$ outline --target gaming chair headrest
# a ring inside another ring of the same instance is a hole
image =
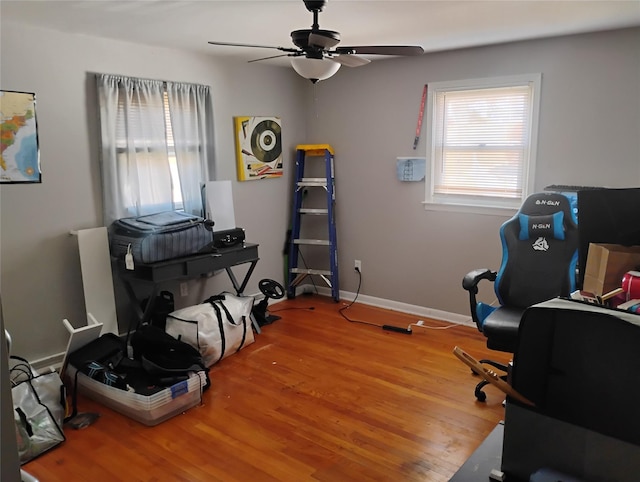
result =
[[[526,199],[518,212],[517,216],[520,228],[519,235],[519,240],[524,240],[536,238],[542,236],[560,240],[565,240],[565,229],[567,225],[573,227],[573,219],[571,215],[571,206],[567,197],[559,193],[536,193],[531,195]]]
[[[568,198],[564,195],[560,193],[549,193],[543,192],[541,193],[535,193],[528,196],[520,207],[519,212],[520,213],[528,215],[548,215],[560,211],[564,212],[565,217],[571,218],[571,206]]]

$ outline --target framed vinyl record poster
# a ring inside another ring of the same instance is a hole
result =
[[[239,181],[245,181],[279,177],[283,176],[283,165],[281,131],[281,120],[277,117],[261,117],[239,116],[234,118],[236,142],[236,152]]]

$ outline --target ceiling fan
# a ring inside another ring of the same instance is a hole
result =
[[[303,0],[306,7],[313,15],[313,23],[310,29],[293,30],[290,35],[296,48],[275,46],[209,41],[211,45],[275,49],[286,53],[249,61],[253,62],[286,56],[292,57],[291,62],[294,69],[298,74],[314,83],[328,78],[334,75],[342,65],[350,67],[356,67],[368,64],[370,60],[361,55],[412,56],[424,54],[422,46],[396,46],[392,45],[374,46],[337,46],[340,42],[340,33],[335,31],[320,29],[318,21],[318,14],[327,5],[327,0]]]

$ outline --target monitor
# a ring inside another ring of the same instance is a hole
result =
[[[640,245],[640,188],[623,188],[619,189],[601,188],[592,188],[585,190],[579,190],[577,194],[578,227],[579,237],[578,260],[578,275],[577,286],[582,289],[587,256],[590,243],[607,243],[627,246]]]

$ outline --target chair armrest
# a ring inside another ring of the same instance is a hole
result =
[[[462,284],[463,288],[471,293],[476,294],[478,291],[477,286],[481,280],[486,279],[492,282],[497,278],[497,273],[485,268],[474,270],[468,273],[464,276]]]
[[[498,273],[485,268],[482,268],[471,271],[464,276],[462,283],[463,288],[469,292],[469,303],[472,319],[476,325],[479,331],[482,331],[482,324],[478,317],[477,310],[477,305],[476,294],[479,292],[477,287],[480,281],[485,279],[494,282]]]

